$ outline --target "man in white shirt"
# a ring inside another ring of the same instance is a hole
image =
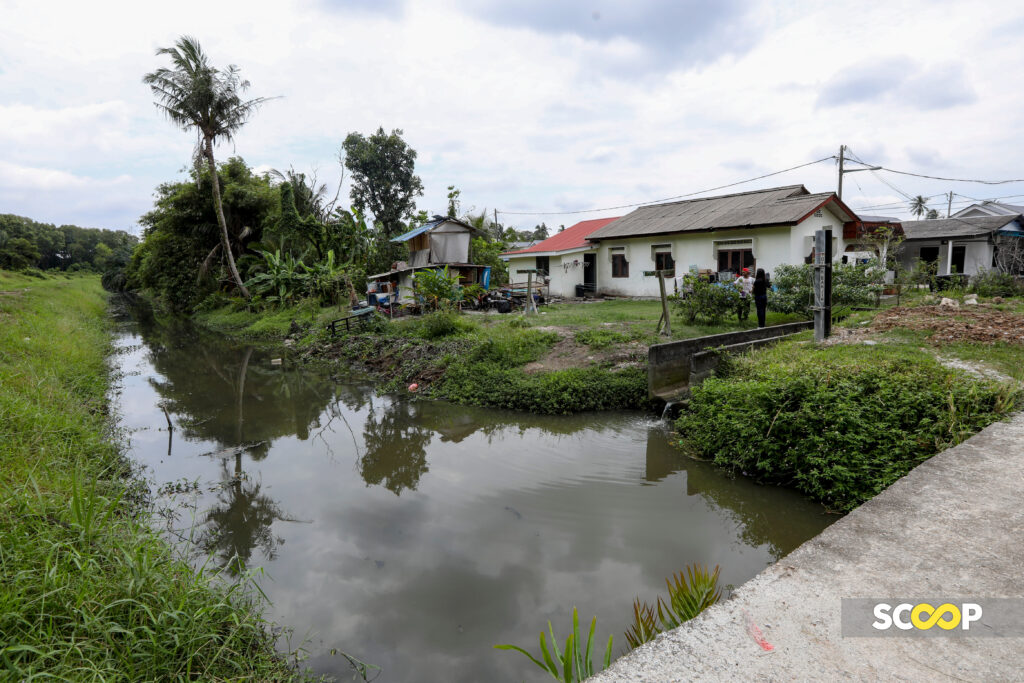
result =
[[[741,273],[737,276],[733,283],[740,291],[741,300],[737,311],[738,319],[743,322],[749,317],[751,297],[754,283],[754,278],[751,276],[749,268],[743,268]]]

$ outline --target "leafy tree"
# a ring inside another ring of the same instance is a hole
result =
[[[933,220],[939,218],[939,212],[935,209],[930,209],[927,211],[926,218],[928,220]]]
[[[236,267],[224,214],[221,192],[213,149],[214,143],[222,140],[229,141],[254,112],[268,98],[242,99],[242,93],[249,88],[249,82],[240,78],[238,68],[232,64],[222,70],[210,65],[197,40],[183,35],[173,48],[160,48],[156,54],[170,56],[173,65],[172,69],[162,67],[144,76],[143,82],[149,85],[157,100],[155,104],[171,122],[186,131],[195,130],[197,134],[196,163],[205,158],[211,178],[217,221],[220,228],[221,250],[235,284],[247,299],[249,294]]]
[[[416,153],[401,137],[403,130],[395,129],[388,135],[381,126],[377,132],[367,137],[357,132],[349,133],[342,145],[345,167],[352,173],[353,185],[351,192],[352,206],[361,212],[369,210],[381,226],[386,237],[394,237],[404,229],[402,219],[411,217],[415,210],[415,197],[423,194],[422,182],[414,172]]]
[[[458,218],[461,203],[460,200],[461,191],[453,185],[449,185],[447,197],[448,199],[448,209],[447,216],[450,218]]]
[[[142,242],[133,254],[127,275],[133,288],[150,288],[175,310],[189,310],[208,294],[217,289],[221,275],[231,277],[216,268],[216,255],[222,249],[223,241],[211,190],[212,180],[208,169],[192,169],[191,182],[164,183],[157,188],[155,208],[138,220],[144,229]],[[279,208],[279,194],[267,177],[254,174],[241,158],[233,157],[218,167],[218,180],[223,189],[223,215],[232,242],[243,253],[249,244],[257,244],[264,238],[264,227],[274,224]]]
[[[543,222],[536,226],[532,233],[531,238],[537,241],[541,241],[547,239],[549,236],[549,230],[545,223]]]
[[[35,244],[27,238],[21,237],[14,238],[4,238],[4,243],[0,248],[0,266],[12,270],[22,270],[35,264],[41,256]]]
[[[910,207],[910,212],[919,219],[926,214],[928,210],[927,203],[927,199],[920,195],[918,195],[911,200]]]

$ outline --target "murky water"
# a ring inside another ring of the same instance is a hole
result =
[[[230,566],[233,556],[266,571],[260,585],[272,602],[269,617],[295,630],[293,641],[308,638],[309,664],[317,671],[349,679],[348,661],[330,652],[334,647],[381,667],[380,681],[493,681],[544,680],[544,675],[518,654],[494,650],[495,643],[515,643],[536,650],[538,633],[550,618],[563,638],[573,604],[585,620],[598,616],[598,635],[615,634],[615,654],[621,653],[634,595],[652,601],[664,588],[664,578],[691,562],[722,566],[723,584],[740,584],[835,520],[792,492],[728,478],[714,468],[681,456],[670,444],[664,423],[640,412],[547,417],[375,394],[370,383],[339,367],[334,375],[298,366],[286,358],[277,366],[269,353],[181,327],[168,328],[126,308],[119,313],[118,361],[125,374],[118,400],[125,426],[131,430],[131,454],[150,468],[155,485],[186,480],[202,484],[193,515],[186,511],[176,523],[216,565]]]

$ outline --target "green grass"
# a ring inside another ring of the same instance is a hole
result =
[[[292,678],[293,670],[274,652],[274,641],[248,583],[225,584],[183,562],[151,528],[109,423],[107,399],[109,373],[105,358],[111,350],[105,300],[98,276],[34,278],[0,272],[0,386],[0,679],[13,680],[48,678],[59,680],[278,680]]]

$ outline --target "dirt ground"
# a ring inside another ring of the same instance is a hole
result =
[[[967,305],[956,308],[937,306],[924,306],[912,308],[896,307],[877,314],[868,328],[872,332],[883,332],[898,328],[931,332],[929,340],[934,343],[942,343],[966,341],[986,343],[1003,342],[1024,345],[1024,316],[996,309],[987,304]]]

